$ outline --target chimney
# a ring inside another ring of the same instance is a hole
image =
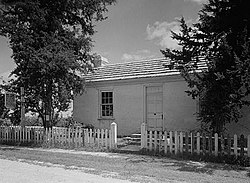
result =
[[[102,59],[100,55],[96,55],[94,59],[92,60],[93,66],[94,68],[102,66]]]

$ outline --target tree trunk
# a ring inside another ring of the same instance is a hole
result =
[[[44,101],[44,106],[45,104],[44,109],[45,109],[44,114],[45,124],[45,128],[52,128],[52,109],[53,111],[52,106],[52,80],[50,80],[47,82],[46,89],[46,97]]]

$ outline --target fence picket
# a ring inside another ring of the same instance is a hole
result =
[[[112,141],[112,137],[111,139],[112,133],[110,129],[109,132],[109,148],[112,148],[113,146]]]
[[[105,129],[105,147],[108,148],[108,131],[109,130]]]
[[[101,130],[100,134],[101,132],[100,136],[101,134],[100,140],[101,138],[101,147],[105,146],[104,145],[104,129],[101,129]]]
[[[208,144],[208,148],[209,154],[212,154],[212,133],[209,133]]]
[[[149,138],[149,150],[152,151],[152,131],[150,131]]]
[[[248,135],[247,140],[247,156],[250,157],[250,135]]]
[[[240,147],[240,156],[243,157],[244,155],[244,136],[243,133],[240,137],[240,145],[239,143]]]
[[[187,131],[185,134],[185,152],[188,153],[189,151],[189,136]]]
[[[175,154],[179,154],[178,153],[179,144],[178,146],[179,143],[178,137],[178,133],[176,130],[175,132]]]
[[[198,131],[196,136],[197,140],[197,154],[200,155],[200,133]]]
[[[154,150],[157,151],[158,139],[157,135],[157,131],[154,131]]]
[[[230,155],[231,155],[231,138],[228,134],[227,136],[227,154]]]
[[[100,129],[97,129],[97,145],[99,149],[100,146]]]
[[[159,134],[159,147],[158,151],[161,152],[162,150],[162,131],[160,131]]]
[[[191,145],[190,150],[192,155],[194,152],[194,133],[192,133],[190,134],[191,142],[190,143]]]
[[[203,132],[202,135],[202,154],[205,155],[206,153],[206,133]]]
[[[169,143],[169,148],[171,155],[173,152],[172,153],[173,149],[173,133],[171,130],[169,133],[170,138]]]
[[[180,132],[180,153],[183,153],[183,132]]]
[[[214,151],[216,157],[217,155],[218,157],[218,134],[216,132],[214,136],[215,140],[215,153]]]
[[[238,151],[237,153],[238,149],[237,136],[235,133],[234,138],[234,155],[238,156]]]
[[[164,131],[164,153],[167,154],[168,138],[167,140],[167,131]]]

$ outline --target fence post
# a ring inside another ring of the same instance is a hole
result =
[[[117,146],[117,125],[114,121],[112,124],[111,122],[111,148],[116,148]]]
[[[141,149],[147,148],[146,147],[146,143],[147,139],[146,134],[146,125],[147,124],[143,123],[141,125]]]

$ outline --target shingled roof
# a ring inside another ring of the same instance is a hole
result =
[[[90,81],[94,82],[101,81],[109,81],[118,80],[131,79],[144,78],[155,77],[173,75],[177,75],[181,73],[178,70],[174,69],[169,69],[169,68],[165,66],[170,63],[170,59],[152,59],[154,60],[150,60],[136,61],[123,63],[113,64],[103,66],[95,68],[94,68],[93,72],[89,72],[85,77],[86,81]]]

